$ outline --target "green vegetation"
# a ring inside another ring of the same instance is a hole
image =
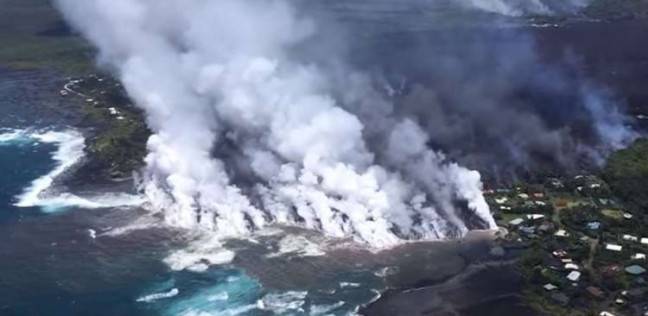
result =
[[[627,188],[623,183],[623,179],[643,174],[640,169],[648,163],[648,155],[643,154],[644,150],[648,151],[645,141],[640,141],[634,146],[613,155],[605,174],[612,175],[617,182],[608,184],[602,177],[594,175],[580,175],[569,178],[550,178],[539,184],[518,184],[510,188],[501,188],[487,192],[487,199],[500,226],[508,228],[508,233],[503,237],[502,245],[512,244],[514,249],[524,247],[518,266],[526,285],[523,296],[527,305],[546,315],[597,315],[602,311],[609,311],[615,314],[625,314],[633,308],[637,308],[643,302],[626,294],[633,291],[642,291],[647,285],[642,277],[626,273],[625,269],[632,265],[646,266],[645,260],[636,260],[635,255],[648,253],[648,246],[640,241],[648,236],[645,209],[628,207],[627,201],[614,193],[619,189],[648,190],[644,188]],[[639,181],[648,181],[647,177]]]
[[[124,178],[129,177],[131,173],[141,167],[146,153],[146,142],[150,134],[144,120],[142,111],[131,104],[121,85],[115,80],[95,75],[90,75],[74,81],[69,86],[73,92],[69,93],[66,97],[81,99],[82,103],[81,110],[84,115],[84,125],[95,131],[94,136],[87,139],[87,152],[89,159],[80,169],[85,178],[92,177],[92,181],[103,181],[107,179]]]
[[[56,10],[48,0],[0,0],[0,58],[0,66],[10,67],[18,69],[51,68],[69,74],[77,74],[88,73],[92,68],[91,49],[89,45],[79,37],[71,33]]]
[[[628,206],[638,210],[648,208],[648,168],[648,139],[639,139],[633,145],[626,149],[614,153],[609,159],[603,173],[603,177],[609,184],[615,194],[626,202]]]

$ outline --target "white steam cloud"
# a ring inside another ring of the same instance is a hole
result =
[[[148,143],[147,168],[142,187],[152,207],[163,212],[167,223],[177,226],[212,230],[223,236],[238,236],[272,223],[296,224],[338,237],[350,237],[376,247],[392,246],[403,239],[456,237],[475,227],[494,228],[495,224],[482,195],[480,174],[447,161],[443,155],[428,149],[426,133],[413,121],[394,118],[385,113],[385,146],[379,154],[368,149],[365,124],[360,118],[345,109],[322,67],[294,57],[292,48],[315,34],[318,30],[312,21],[301,17],[287,2],[279,0],[191,0],[58,0],[60,7],[70,21],[100,49],[101,60],[116,70],[136,104],[146,111],[149,124],[154,133]],[[219,148],[235,147],[229,159]],[[235,179],[242,177],[253,180],[240,185]]]

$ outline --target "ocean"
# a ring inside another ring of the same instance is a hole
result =
[[[267,274],[281,260],[283,266],[314,266],[307,257],[312,254],[284,256],[277,245],[282,236],[264,237],[269,244],[257,249],[258,244],[240,240],[237,250],[244,254],[244,260],[255,261],[238,264],[236,258],[233,262],[196,269],[173,270],[168,255],[186,248],[185,232],[172,231],[151,221],[134,229],[118,230],[137,222],[146,212],[135,206],[131,196],[104,192],[84,197],[69,192],[56,181],[83,160],[83,131],[69,126],[76,119],[68,113],[56,110],[55,90],[61,79],[52,73],[1,70],[0,86],[0,186],[0,288],[0,315],[202,315],[350,315],[359,307],[375,298],[384,285],[372,268],[347,265],[323,274],[328,279],[314,283],[299,276]],[[264,282],[247,272],[244,266],[261,267]],[[174,258],[181,261],[194,258],[189,250]],[[44,87],[50,88],[49,94],[39,90]],[[53,115],[39,115],[40,110]]]

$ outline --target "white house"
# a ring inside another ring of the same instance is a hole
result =
[[[508,223],[513,226],[517,226],[523,223],[525,221],[521,218],[517,218],[512,220]]]
[[[566,237],[570,235],[565,231],[566,230],[561,229],[557,231],[554,235],[558,237]]]
[[[643,244],[648,245],[648,238],[641,238],[641,242],[640,240],[641,244]]]
[[[567,275],[567,279],[573,282],[577,282],[580,278],[581,274],[581,272],[577,271],[572,271]]]
[[[622,246],[614,244],[606,244],[605,247],[606,250],[614,251],[618,252],[622,251]]]
[[[545,290],[550,291],[556,290],[558,287],[550,283],[548,283],[543,286]]]
[[[576,264],[572,263],[569,263],[565,264],[564,268],[567,270],[579,270],[579,266]]]
[[[623,240],[636,242],[637,241],[639,240],[638,237],[631,235],[625,234],[622,236]]]
[[[545,215],[539,214],[530,214],[526,215],[526,217],[528,220],[535,220],[542,219],[546,216]]]
[[[646,254],[640,253],[634,253],[636,254],[632,255],[631,259],[634,260],[646,260]]]

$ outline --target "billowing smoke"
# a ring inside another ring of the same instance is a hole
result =
[[[149,152],[143,189],[154,209],[161,210],[169,224],[185,227],[198,227],[215,231],[224,236],[237,236],[272,223],[295,224],[319,230],[336,237],[351,237],[377,247],[393,245],[404,239],[457,237],[469,229],[495,226],[481,192],[480,174],[446,160],[444,155],[429,148],[430,137],[415,120],[396,116],[393,105],[377,91],[369,77],[342,67],[326,68],[298,52],[297,47],[318,33],[317,25],[282,0],[159,1],[155,0],[59,0],[59,4],[68,19],[99,48],[101,62],[115,69],[134,101],[146,111],[149,125],[154,132],[148,143]],[[369,122],[359,111],[367,105],[365,99],[378,103]]]

